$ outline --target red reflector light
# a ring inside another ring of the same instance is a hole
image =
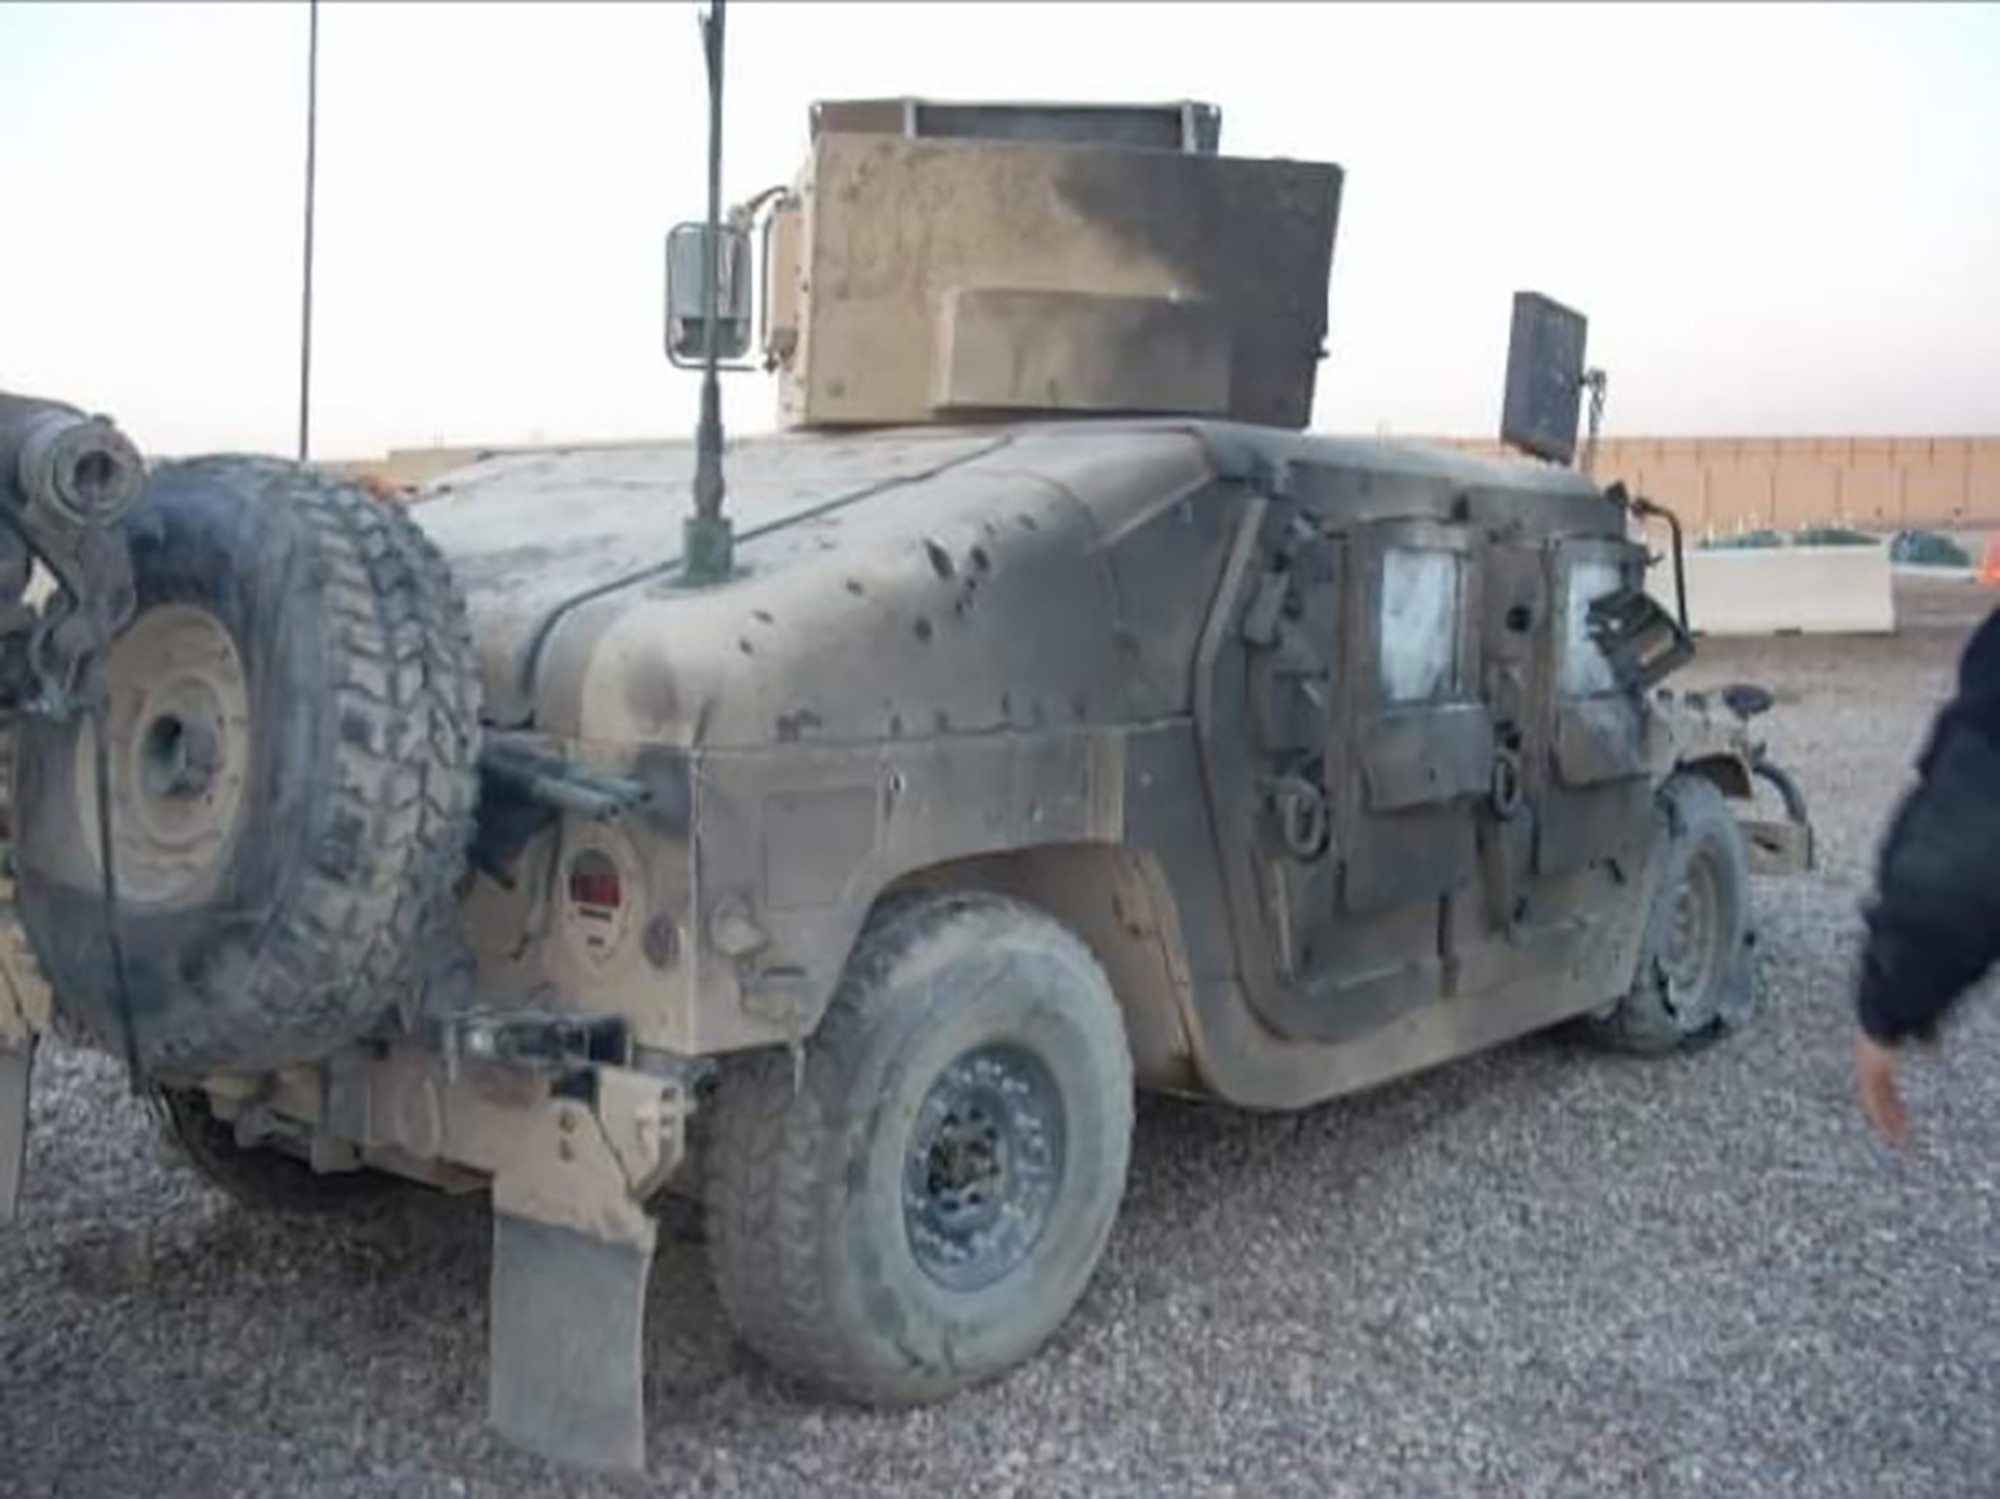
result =
[[[618,907],[622,900],[622,889],[618,870],[608,856],[597,850],[585,850],[572,863],[569,878],[569,898],[573,904],[607,909]]]

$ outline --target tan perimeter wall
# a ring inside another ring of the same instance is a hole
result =
[[[416,486],[424,484],[446,472],[473,462],[490,450],[473,447],[437,447],[392,450],[380,457],[323,461],[322,467],[353,478],[374,478],[396,486]]]
[[[1694,534],[1718,534],[1763,527],[1788,530],[1811,525],[1841,525],[1888,531],[1908,526],[1969,531],[2000,527],[2000,436],[1976,437],[1806,438],[1606,438],[1599,443],[1596,473],[1601,482],[1622,480],[1628,488],[1675,510]],[[1505,454],[1497,440],[1445,439],[1452,447],[1489,455]]]
[[[1596,473],[1603,482],[1622,480],[1629,488],[1675,510],[1696,536],[1765,527],[1781,529],[1837,524],[1887,531],[1908,526],[1976,531],[2000,527],[2000,436],[1980,437],[1806,438],[1606,438],[1599,443]],[[396,484],[417,484],[478,457],[478,447],[395,450],[379,458],[328,464],[346,472],[375,476]],[[1516,456],[1491,439],[1428,439],[1487,456]]]

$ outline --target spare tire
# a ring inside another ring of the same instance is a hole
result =
[[[135,1054],[149,1074],[193,1076],[217,1069],[263,1070],[314,1060],[357,1039],[420,999],[431,945],[448,938],[449,903],[464,868],[476,798],[479,698],[474,648],[464,602],[443,558],[406,514],[322,473],[278,460],[221,456],[162,465],[127,518],[137,607],[106,659],[114,867]],[[125,1047],[99,864],[94,721],[25,720],[16,745],[17,889],[23,923],[52,983],[59,1028],[122,1053]]]

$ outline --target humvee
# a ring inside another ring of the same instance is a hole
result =
[[[718,1297],[745,1345],[779,1371],[837,1397],[891,1406],[939,1398],[1031,1358],[1085,1293],[1120,1208],[1137,1089],[1296,1111],[1559,1024],[1621,1048],[1668,1052],[1735,1029],[1753,1012],[1751,875],[1807,868],[1811,833],[1795,786],[1749,734],[1758,692],[1679,696],[1659,685],[1692,651],[1685,623],[1647,594],[1650,506],[1574,467],[1582,325],[1553,303],[1522,301],[1506,410],[1520,459],[1308,432],[1342,177],[1331,164],[1223,156],[1212,106],[1041,106],[862,100],[821,103],[797,181],[668,240],[668,354],[704,371],[698,439],[492,452],[392,504],[319,467],[229,454],[148,464],[109,421],[52,401],[0,403],[9,597],[50,580],[6,619],[16,915],[0,1084],[17,1169],[33,1038],[47,1029],[122,1056],[191,1160],[238,1195],[289,1210],[349,1204],[396,1180],[491,1194],[490,1419],[513,1442],[569,1463],[643,1466],[641,1320],[664,1194],[698,1194]],[[777,382],[779,430],[724,443],[716,380],[755,347]]]

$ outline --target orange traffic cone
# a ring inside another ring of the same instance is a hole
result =
[[[1978,584],[1983,587],[2000,587],[2000,536],[1992,536],[1986,543],[1977,577]]]

